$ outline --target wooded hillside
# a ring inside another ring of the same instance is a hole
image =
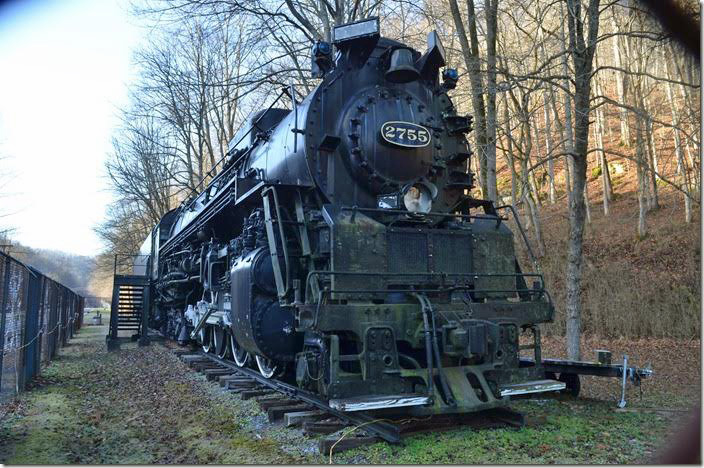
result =
[[[95,277],[98,273],[95,258],[88,256],[82,256],[54,250],[31,248],[5,238],[0,237],[0,251],[10,254],[14,258],[38,270],[43,274],[67,287],[86,298],[86,307],[95,307],[101,305],[100,297],[109,302],[111,290],[102,290],[96,285]]]

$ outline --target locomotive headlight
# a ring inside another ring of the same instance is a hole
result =
[[[416,213],[427,213],[431,211],[432,205],[432,194],[429,188],[420,184],[416,184],[409,187],[405,192],[403,196],[403,202],[405,207],[409,212]]]
[[[379,37],[379,17],[373,17],[368,19],[336,26],[333,29],[333,41],[336,45],[351,40],[370,37]]]

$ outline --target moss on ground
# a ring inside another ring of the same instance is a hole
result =
[[[268,423],[254,401],[242,401],[184,366],[170,351],[159,345],[141,348],[131,343],[118,352],[106,353],[104,341],[106,327],[86,326],[44,371],[34,389],[21,395],[0,420],[0,462],[9,464],[116,463],[140,464],[161,463],[201,464],[206,463],[231,464],[262,463],[271,464],[328,463],[328,456],[317,454],[317,439],[303,436],[301,430]],[[398,447],[382,443],[335,454],[334,463],[624,463],[647,462],[667,435],[673,414],[680,417],[685,413],[617,412],[613,401],[559,398],[516,401],[513,407],[526,415],[528,423],[524,429],[473,430],[462,428],[444,432],[409,436]],[[683,411],[693,402],[679,395],[659,393],[650,396],[648,403],[660,402],[671,409],[674,404]]]
[[[589,401],[548,399],[516,402],[513,408],[524,413],[527,419],[527,426],[521,429],[504,429],[482,430],[461,429],[435,434],[422,434],[409,437],[398,447],[381,443],[362,449],[357,449],[335,455],[334,461],[339,463],[362,462],[385,464],[441,463],[454,464],[563,464],[648,463],[660,445],[669,425],[669,421],[661,415],[644,413],[616,413],[611,403]]]

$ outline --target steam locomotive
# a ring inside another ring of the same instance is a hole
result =
[[[565,388],[565,383],[546,378],[541,362],[539,324],[553,320],[554,310],[539,273],[522,273],[515,256],[513,234],[490,201],[472,198],[473,174],[467,170],[472,153],[465,136],[471,129],[471,117],[459,114],[447,93],[458,83],[457,71],[446,67],[445,52],[436,32],[430,33],[425,53],[380,35],[377,17],[336,27],[332,43],[318,42],[312,48],[311,72],[321,83],[299,103],[294,87],[285,90],[272,106],[255,114],[229,144],[225,165],[203,191],[163,217],[142,246],[152,287],[149,326],[182,343],[197,342],[203,350],[254,368],[266,377],[285,380],[325,398],[333,408],[344,410],[397,410],[416,415],[478,411],[506,404],[509,395]],[[283,99],[292,101],[290,108],[273,107]],[[531,359],[521,359],[520,350],[527,351]]]

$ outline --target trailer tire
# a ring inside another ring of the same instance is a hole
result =
[[[562,392],[570,395],[576,398],[579,395],[581,387],[579,375],[571,373],[561,373],[558,380],[566,384],[566,388]]]

